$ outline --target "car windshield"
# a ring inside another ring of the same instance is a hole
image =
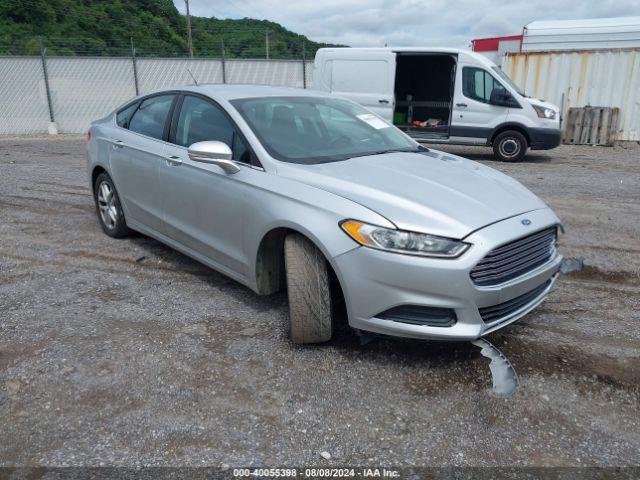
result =
[[[517,86],[501,68],[497,66],[493,66],[492,69],[495,73],[496,72],[499,77],[519,94],[524,97],[526,96],[524,92]]]
[[[343,160],[355,157],[398,151],[416,152],[422,150],[419,145],[393,126],[356,104],[346,100],[321,97],[308,97],[269,97],[238,99],[230,101],[246,121],[269,153],[278,160],[303,164],[312,164]]]

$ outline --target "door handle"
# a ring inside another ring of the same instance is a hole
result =
[[[179,166],[183,163],[179,156],[173,155],[169,155],[167,159],[166,160],[167,165],[172,166]]]
[[[380,103],[383,104],[389,104],[389,100],[383,99],[381,99],[377,101]]]
[[[456,103],[457,108],[458,107],[462,107],[465,108],[469,106],[465,103]]]
[[[113,147],[114,149],[121,148],[125,145],[123,141],[118,139],[113,139]]]

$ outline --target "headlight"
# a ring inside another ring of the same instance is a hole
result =
[[[533,107],[536,112],[538,117],[541,118],[551,119],[555,119],[557,113],[555,110],[548,108],[532,104]]]
[[[462,254],[470,245],[460,241],[432,235],[386,228],[367,224],[354,220],[345,220],[339,226],[354,240],[361,245],[382,250],[399,253],[433,257],[455,258]]]

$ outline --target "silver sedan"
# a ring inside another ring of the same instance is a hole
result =
[[[512,178],[481,164],[423,147],[385,121],[353,102],[307,90],[251,86],[204,85],[157,92],[136,98],[103,119],[93,122],[88,134],[88,172],[102,229],[108,235],[119,239],[132,230],[142,232],[231,277],[260,294],[272,294],[286,287],[289,299],[291,339],[298,343],[315,343],[330,340],[334,327],[336,306],[344,302],[350,326],[359,330],[406,337],[457,340],[475,339],[515,321],[539,305],[554,286],[562,257],[555,251],[560,220],[540,199]]]

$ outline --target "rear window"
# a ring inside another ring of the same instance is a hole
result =
[[[135,102],[119,111],[116,115],[116,121],[117,125],[124,128],[128,128],[130,119],[132,115],[137,107],[139,102]]]
[[[144,99],[139,107],[135,112],[129,123],[129,129],[134,132],[158,139],[162,139],[165,125],[168,114],[170,110],[174,95],[160,95]]]

